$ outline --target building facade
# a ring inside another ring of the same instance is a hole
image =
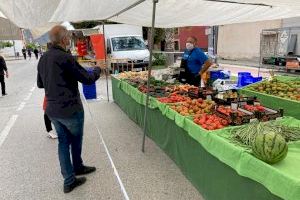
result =
[[[217,52],[218,56],[225,59],[238,60],[249,60],[258,61],[260,56],[260,37],[262,30],[267,29],[274,29],[282,27],[282,20],[272,20],[270,21],[265,21],[249,23],[234,24],[228,25],[219,26],[218,35],[218,39]]]
[[[291,18],[279,20],[275,20],[258,22],[249,23],[233,24],[229,25],[219,26],[218,35],[218,45],[217,52],[218,56],[225,59],[238,60],[247,60],[258,61],[260,56],[261,44],[262,41],[262,54],[270,56],[284,56],[290,53],[297,55],[300,55],[300,18],[298,17],[296,18]],[[261,37],[262,30],[271,30],[269,31],[264,31]],[[279,45],[280,43],[284,43],[283,45]]]
[[[186,41],[188,37],[192,36],[196,37],[198,41],[197,42],[198,47],[202,48],[205,51],[207,51],[208,47],[208,37],[205,32],[205,30],[208,28],[205,26],[193,26],[189,27],[185,27],[177,28],[175,30],[175,38],[174,42],[175,50],[179,51],[183,51],[186,47]]]

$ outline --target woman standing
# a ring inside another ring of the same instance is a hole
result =
[[[52,139],[57,139],[57,135],[54,133],[53,132],[53,131],[50,119],[49,118],[45,112],[47,105],[47,100],[45,95],[43,103],[44,117],[44,121],[47,133],[48,133],[48,137]]]
[[[191,85],[198,86],[199,86],[201,81],[201,77],[208,69],[212,64],[212,63],[205,54],[198,46],[197,48],[197,39],[192,36],[187,39],[186,45],[186,49],[184,52],[183,57],[181,63],[181,68],[184,68],[184,72],[180,74],[179,81],[183,83],[187,83]]]

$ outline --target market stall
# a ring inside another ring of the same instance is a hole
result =
[[[148,76],[147,84],[137,89],[126,82],[115,78],[112,79],[114,100],[134,121],[145,128],[145,133],[155,141],[177,164],[206,199],[277,199],[281,198],[295,200],[300,196],[300,189],[299,184],[300,176],[298,168],[300,164],[299,157],[299,142],[288,142],[289,151],[285,159],[273,165],[268,164],[256,158],[244,147],[232,143],[230,136],[233,129],[228,122],[212,126],[204,126],[197,117],[193,116],[195,110],[189,110],[187,106],[182,105],[173,107],[154,98],[150,92],[150,77]],[[45,33],[50,22],[94,20],[109,20],[118,22],[152,27],[152,38],[154,27],[169,28],[184,26],[203,25],[217,25],[277,19],[299,16],[300,3],[293,0],[276,1],[270,0],[265,0],[246,2],[242,0],[232,1],[214,1],[206,0],[184,1],[165,0],[159,2],[156,13],[156,5],[159,1],[141,0],[127,0],[121,1],[101,0],[101,7],[98,0],[90,0],[84,4],[78,0],[61,0],[41,2],[36,0],[31,2],[20,0],[7,4],[2,0],[0,0],[0,10],[14,23],[21,27],[35,29],[43,25]],[[248,123],[252,116],[241,119],[237,111],[233,115],[229,115],[232,123]],[[284,118],[280,123],[299,127],[300,122],[292,118]],[[211,101],[205,101],[208,111],[214,107]],[[287,146],[282,140],[284,149],[279,154],[286,156]],[[15,9],[25,5],[37,9]],[[151,71],[152,52],[151,50],[149,72],[149,76]],[[203,105],[202,102],[189,101],[190,103]],[[224,107],[218,107],[226,113],[228,109]],[[183,97],[178,97],[174,99],[184,101]],[[219,117],[214,115],[214,120],[218,121]],[[150,40],[150,48],[152,45],[153,40]]]
[[[279,76],[275,78],[280,82],[273,83],[269,87],[269,89],[264,88],[265,84],[267,81],[249,86],[239,91],[242,93],[242,94],[256,96],[260,99],[263,104],[272,108],[276,109],[283,108],[286,116],[291,116],[300,119],[300,90],[293,89],[292,85],[291,87],[285,86],[285,83],[290,84],[295,84],[298,82],[300,83],[300,78],[295,77],[283,76]],[[279,84],[283,83],[284,88]],[[261,88],[264,91],[260,91]]]
[[[185,175],[206,199],[240,199],[271,199],[298,199],[300,192],[300,184],[299,186],[300,175],[295,168],[300,165],[300,160],[296,157],[299,152],[299,142],[292,142],[288,144],[289,151],[286,158],[282,161],[273,165],[268,164],[256,158],[252,155],[244,148],[231,142],[229,135],[234,127],[229,126],[216,130],[209,131],[196,124],[190,116],[184,116],[172,109],[170,105],[161,102],[156,97],[150,97],[148,113],[148,121],[146,131],[148,136],[169,155],[180,168]],[[115,101],[126,114],[134,121],[141,126],[143,126],[143,121],[146,96],[139,87],[136,88],[134,84],[117,78],[112,78],[113,96]],[[284,124],[299,126],[300,121],[290,117],[286,117],[278,121]]]

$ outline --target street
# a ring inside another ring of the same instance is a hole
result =
[[[141,153],[142,130],[124,114],[118,106],[112,102],[112,96],[107,103],[105,78],[103,76],[97,83],[98,99],[85,104],[85,126],[83,150],[83,157],[85,164],[96,166],[98,171],[87,176],[87,183],[68,194],[62,192],[63,180],[60,171],[57,153],[57,140],[48,139],[44,125],[42,106],[44,91],[36,87],[36,71],[37,61],[33,58],[29,61],[20,60],[6,62],[11,76],[6,81],[8,96],[0,97],[0,177],[0,199],[13,200],[80,199],[114,199],[134,199],[139,200],[143,199],[182,200],[199,200],[203,199],[199,193],[186,178],[172,160],[157,146],[150,139],[146,139],[146,153]]]

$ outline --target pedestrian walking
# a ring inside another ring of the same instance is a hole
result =
[[[35,57],[38,61],[38,58],[39,52],[37,48],[35,48],[33,52],[34,52],[35,56]]]
[[[9,76],[6,64],[4,57],[0,55],[0,80],[2,95],[3,96],[7,95],[5,85],[5,75],[7,79]]]
[[[90,84],[95,82],[100,76],[101,69],[97,67],[90,73],[85,70],[66,50],[70,43],[70,34],[64,26],[59,25],[52,28],[48,34],[53,45],[40,59],[38,65],[38,69],[37,84],[39,88],[44,88],[47,100],[46,112],[55,128],[58,136],[58,152],[61,171],[64,180],[63,193],[69,193],[76,187],[85,183],[86,179],[85,177],[76,178],[76,176],[87,174],[96,171],[96,167],[85,166],[81,157],[84,120],[84,112],[78,88],[78,81],[84,84]],[[70,156],[70,146],[71,150],[72,162]]]
[[[30,48],[28,48],[27,51],[29,59],[31,59],[31,55],[32,53]]]
[[[25,47],[23,47],[22,52],[24,58],[26,61],[26,59],[27,54],[26,56],[26,51]]]
[[[44,121],[47,133],[48,133],[48,137],[52,139],[57,139],[57,135],[54,132],[52,128],[51,121],[46,113],[45,113],[47,105],[47,100],[45,95],[43,103],[44,117]]]

